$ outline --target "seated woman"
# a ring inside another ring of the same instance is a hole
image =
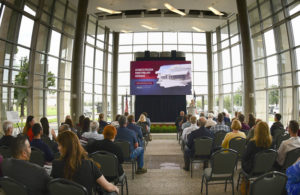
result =
[[[99,168],[101,166],[95,163],[90,159],[89,159],[87,154],[81,145],[78,138],[76,134],[71,131],[66,131],[58,135],[57,139],[58,143],[58,147],[61,154],[59,160],[53,161],[52,165],[52,169],[51,176],[54,178],[63,178],[71,180],[80,184],[84,186],[87,190],[89,195],[93,194],[92,193],[92,189],[95,187],[95,183],[97,183],[105,190],[109,192],[115,192],[119,193],[119,189],[114,185],[108,182],[102,174]]]
[[[255,155],[259,152],[270,148],[272,143],[272,137],[271,137],[268,124],[265,122],[262,121],[257,124],[256,125],[254,131],[254,136],[250,141],[248,144],[245,152],[242,159],[242,166],[243,170],[247,173],[250,173],[253,167],[254,159]]]
[[[246,137],[245,133],[244,133],[240,131],[238,130],[240,130],[242,126],[239,120],[234,120],[232,123],[231,127],[232,131],[232,132],[227,133],[222,143],[222,147],[227,149],[229,148],[229,144],[230,140],[236,137],[239,137],[246,138]]]
[[[287,169],[286,174],[288,179],[286,184],[286,188],[288,195],[299,195],[300,193],[300,158],[299,158],[294,165],[291,166]]]
[[[120,176],[123,175],[124,172],[122,167],[122,163],[124,162],[122,150],[119,145],[115,144],[114,142],[117,131],[115,127],[111,125],[106,125],[103,130],[104,140],[98,141],[98,140],[87,146],[87,150],[90,154],[91,153],[98,151],[106,151],[116,155],[118,159],[119,163],[119,166],[118,171]],[[106,178],[110,181],[113,179],[111,178]]]
[[[149,136],[147,135],[151,134],[149,132],[149,127],[147,123],[146,118],[144,114],[141,114],[137,123],[138,126],[140,126],[143,134],[143,138],[144,136],[147,140]]]

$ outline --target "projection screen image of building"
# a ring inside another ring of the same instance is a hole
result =
[[[191,61],[132,61],[131,64],[131,82],[130,91],[131,95],[191,95]]]

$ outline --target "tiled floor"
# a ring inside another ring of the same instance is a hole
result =
[[[129,195],[177,195],[200,194],[201,186],[202,164],[196,164],[193,174],[193,178],[190,177],[190,172],[187,172],[182,169],[184,161],[183,160],[183,154],[177,141],[175,134],[161,135],[157,134],[153,136],[153,140],[147,147],[145,154],[145,165],[148,169],[148,173],[141,175],[136,175],[133,181],[131,178],[131,170],[129,166],[124,167],[128,178],[129,190]],[[209,191],[209,195],[215,195],[232,194],[231,185],[228,185],[227,192],[224,192],[224,184],[219,185],[210,185],[208,189]],[[235,176],[235,181],[236,183],[237,176]],[[204,190],[202,194],[206,194]],[[237,194],[236,190],[234,194]]]

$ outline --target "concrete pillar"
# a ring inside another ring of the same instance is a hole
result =
[[[108,109],[110,105],[108,105],[107,91],[108,83],[107,84],[108,76],[108,57],[109,39],[109,30],[106,26],[105,28],[104,37],[104,44],[103,61],[103,86],[102,91],[103,111],[105,119],[107,121]]]
[[[82,73],[83,67],[84,45],[87,14],[88,0],[79,0],[78,3],[77,19],[77,23],[75,33],[72,62],[71,85],[71,113],[72,121],[73,119],[74,123],[79,121],[79,117],[82,113],[82,81],[83,77]]]
[[[212,54],[212,47],[211,32],[206,32],[206,37],[207,55],[207,71],[208,77],[207,75],[208,81],[208,111],[213,111],[214,99],[213,93],[214,91],[213,74]]]
[[[254,93],[255,95],[254,82],[254,76],[253,63],[252,50],[251,39],[249,23],[248,17],[247,4],[246,0],[236,0],[238,12],[241,40],[242,49],[243,63],[244,69],[243,67],[244,83],[244,91],[243,89],[244,95],[244,105],[243,103],[245,117],[246,116],[251,113],[255,113],[255,100]]]
[[[219,112],[223,112],[224,106],[223,107],[224,103],[223,86],[223,71],[219,71],[222,69],[223,65],[222,58],[221,47],[221,32],[220,27],[217,27],[216,32],[217,46],[218,64],[218,88],[219,88],[218,109]]]
[[[112,103],[111,101],[112,107],[112,114],[113,120],[117,114],[118,110],[118,59],[119,41],[119,32],[113,32],[113,54],[112,65],[113,69],[112,76]],[[122,114],[121,112],[120,114]]]

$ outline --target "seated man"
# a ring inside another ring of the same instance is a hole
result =
[[[144,164],[144,150],[143,148],[138,146],[138,143],[136,135],[132,130],[130,130],[126,127],[127,125],[127,118],[124,116],[120,116],[119,119],[119,128],[117,129],[117,133],[116,140],[122,140],[127,141],[130,143],[130,147],[131,157],[133,159],[137,158],[138,165],[137,174],[142,174],[147,172],[147,169],[143,168]]]
[[[104,115],[105,114],[101,113],[100,112],[98,120],[99,124],[99,133],[102,133],[105,126],[109,125],[108,124],[104,119]]]
[[[278,154],[277,159],[277,163],[281,166],[284,164],[286,156],[287,153],[292,150],[298,148],[300,148],[300,137],[298,137],[298,135],[299,125],[297,121],[293,120],[292,119],[289,123],[288,129],[290,136],[290,138],[289,139],[282,142],[277,152]]]
[[[143,147],[144,143],[143,145],[143,134],[141,128],[142,127],[137,126],[139,125],[134,124],[134,117],[133,115],[129,115],[127,118],[128,121],[127,128],[134,131],[137,137],[139,146]]]
[[[280,122],[281,118],[281,114],[277,113],[274,115],[274,121],[275,121],[272,125],[270,129],[272,137],[274,137],[275,133],[278,129],[284,129],[284,127],[282,123]]]
[[[11,145],[11,149],[13,158],[9,158],[5,159],[2,163],[2,170],[3,176],[7,176],[25,185],[28,189],[30,195],[43,195],[47,194],[47,184],[51,179],[44,168],[29,162],[31,151],[30,145],[28,140],[26,136],[20,135],[14,139]]]
[[[91,131],[83,133],[82,136],[82,138],[88,139],[103,140],[104,138],[102,134],[98,134],[98,130],[99,126],[98,122],[92,121],[90,125],[90,127]]]
[[[186,127],[183,131],[181,138],[182,139],[182,143],[187,143],[187,136],[192,132],[197,129],[198,129],[197,122],[197,118],[194,116],[193,115],[190,119],[191,123],[191,126],[190,127]]]
[[[183,123],[181,127],[182,131],[183,130],[186,128],[191,126],[190,118],[193,116],[190,114],[189,114],[185,116],[186,118],[186,122]]]
[[[52,151],[47,144],[46,144],[41,140],[41,136],[43,132],[41,125],[38,123],[37,123],[33,125],[32,130],[34,136],[32,141],[31,141],[30,145],[39,149],[43,152],[44,152],[44,156],[46,161],[49,162],[51,162],[54,158],[53,152]]]
[[[216,133],[216,132],[224,130],[223,131],[229,132],[230,130],[228,126],[224,124],[224,116],[221,112],[220,114],[219,112],[217,120],[217,124],[216,125],[211,127],[211,129],[210,129],[212,133]]]
[[[12,137],[13,131],[13,123],[9,121],[4,121],[3,124],[3,130],[5,134],[0,140],[0,146],[5,146],[9,147],[10,146],[13,139],[13,135]]]
[[[103,130],[104,140],[96,141],[94,142],[90,145],[88,145],[87,150],[89,154],[90,154],[97,151],[106,151],[114,154],[117,156],[119,163],[119,169],[118,169],[120,177],[124,172],[122,167],[122,163],[124,162],[122,150],[119,145],[115,144],[114,142],[117,131],[115,127],[111,125],[106,125]],[[110,180],[111,179],[106,177],[106,179]]]
[[[194,144],[194,139],[199,138],[204,136],[212,138],[214,138],[213,134],[205,127],[206,123],[206,121],[205,117],[200,117],[199,120],[200,129],[195,130],[189,134],[184,152],[184,159],[185,163],[184,170],[189,171],[190,161],[190,157],[192,157],[193,156],[195,151]]]

